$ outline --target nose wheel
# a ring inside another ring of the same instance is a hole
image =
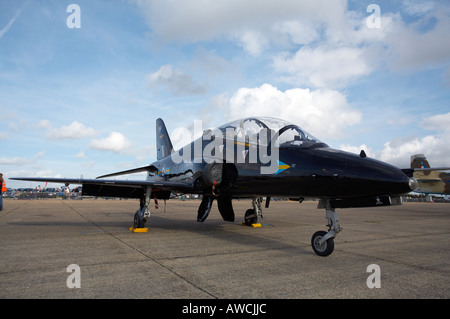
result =
[[[316,231],[318,232],[314,233],[311,239],[311,245],[315,253],[320,256],[324,256],[324,257],[329,255],[333,252],[334,248],[334,240],[333,238],[329,238],[323,242],[321,241],[327,233],[326,231]]]

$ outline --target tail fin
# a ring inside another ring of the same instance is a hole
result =
[[[156,132],[157,154],[157,160],[163,159],[164,158],[168,156],[172,153],[173,147],[171,141],[164,123],[162,119],[159,117],[156,121]]]
[[[424,154],[417,154],[412,156],[411,157],[411,167],[412,169],[417,168],[430,168],[430,167],[429,163]]]

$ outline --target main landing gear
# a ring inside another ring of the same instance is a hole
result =
[[[149,205],[150,204],[151,188],[147,186],[145,194],[140,200],[140,207],[136,212],[134,216],[133,226],[135,229],[140,228],[144,228],[147,221],[150,216],[150,212]]]
[[[261,205],[263,198],[261,197],[254,197],[252,201],[252,209],[248,209],[245,213],[244,218],[245,225],[250,226],[257,223],[258,221],[258,217],[259,217],[263,218]],[[266,209],[268,206],[268,204],[270,200],[270,197],[268,197],[266,203]]]
[[[328,220],[328,232],[322,231],[318,231],[314,233],[311,239],[311,245],[315,253],[320,256],[329,256],[333,252],[334,248],[334,239],[339,232],[343,230],[340,225],[338,214],[333,207],[332,209],[328,201],[325,205],[326,213],[326,217]],[[319,203],[319,207],[321,207],[321,203]]]

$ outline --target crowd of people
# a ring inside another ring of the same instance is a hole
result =
[[[40,185],[34,188],[20,188],[16,189],[6,188],[4,180],[0,180],[3,184],[2,190],[0,194],[0,206],[3,198],[24,199],[34,199],[55,198],[57,197],[65,199],[81,199],[82,187],[74,187],[72,190],[68,187],[64,186],[60,188],[41,188]]]

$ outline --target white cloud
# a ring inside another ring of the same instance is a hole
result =
[[[73,156],[75,157],[73,158],[84,159],[88,157],[86,156],[84,150],[81,150],[80,152]]]
[[[367,63],[364,56],[364,49],[343,47],[341,48],[330,48],[320,47],[312,49],[307,47],[303,47],[292,56],[284,54],[277,56],[274,60],[273,66],[277,72],[288,74],[288,82],[300,85],[311,85],[315,87],[343,87],[349,80],[371,73],[371,68]]]
[[[20,166],[21,165],[25,165],[34,163],[45,154],[44,150],[35,155],[31,158],[17,157],[0,157],[0,165],[16,165]]]
[[[429,117],[423,119],[420,126],[429,130],[434,130],[438,134],[421,137],[414,136],[404,137],[397,137],[384,144],[382,149],[375,151],[364,145],[357,147],[349,145],[341,145],[341,149],[355,153],[359,153],[358,149],[365,149],[367,155],[403,168],[409,167],[410,156],[417,154],[424,154],[430,162],[433,162],[433,166],[450,166],[450,145],[448,142],[450,139],[450,129],[448,124],[450,123],[450,113],[439,114]]]
[[[432,162],[434,166],[449,166],[450,148],[446,142],[450,137],[450,135],[436,135],[438,136],[430,135],[422,138],[418,137],[398,137],[384,144],[382,150],[374,150],[366,145],[364,144],[360,146],[353,146],[349,144],[344,144],[340,146],[341,150],[357,154],[359,154],[361,150],[365,151],[367,156],[386,162],[401,168],[408,168],[409,166],[411,156],[417,154],[425,154],[427,158]]]
[[[316,87],[329,88],[344,87],[348,82],[368,75],[377,70],[388,69],[399,71],[412,71],[445,67],[450,63],[450,39],[447,35],[450,28],[450,9],[445,6],[434,5],[420,8],[418,6],[413,10],[427,10],[427,14],[421,16],[412,23],[407,23],[399,13],[394,14],[389,12],[381,15],[381,28],[369,29],[366,24],[367,16],[347,11],[346,20],[335,23],[333,27],[329,24],[324,27],[320,25],[309,24],[309,33],[313,42],[304,44],[294,53],[278,53],[273,60],[273,68],[281,74],[283,80],[296,85],[308,85]],[[323,36],[319,37],[315,34],[324,28]]]
[[[261,32],[251,31],[245,31],[244,33],[239,36],[242,46],[244,49],[249,55],[256,56],[260,55],[265,49],[269,44],[269,41],[266,36],[260,33]]]
[[[443,114],[439,114],[429,117],[423,119],[420,125],[423,128],[428,130],[441,131],[446,131],[444,132],[450,131],[450,111],[449,113]]]
[[[88,146],[89,148],[104,151],[111,151],[117,153],[125,152],[130,149],[131,143],[122,133],[118,132],[112,132],[109,136],[103,139],[96,139],[92,140]]]
[[[284,92],[269,84],[265,84],[256,88],[241,88],[230,98],[224,101],[223,96],[220,100],[221,107],[225,109],[225,113],[229,120],[252,116],[266,116],[284,119],[299,125],[313,135],[320,139],[327,138],[338,138],[342,137],[344,129],[361,121],[361,113],[351,108],[343,94],[334,90],[314,90],[297,88],[288,90]]]
[[[60,174],[56,174],[50,169],[37,170],[35,169],[31,170],[25,169],[16,169],[18,170],[13,170],[8,172],[7,175],[9,177],[17,177],[21,176],[26,177],[39,177],[56,178],[60,178],[64,177]],[[18,186],[12,186],[15,187],[24,187],[23,181],[18,182],[10,180],[10,181],[9,185],[14,183]]]
[[[49,129],[46,135],[47,138],[58,140],[63,139],[79,139],[87,137],[93,137],[96,133],[94,129],[87,127],[83,124],[79,122],[75,121],[68,125],[64,125],[59,128],[51,128],[50,122],[46,120],[43,120],[37,125],[41,128],[45,128]]]
[[[316,40],[320,39],[320,35],[318,31],[318,26],[314,23],[308,23],[308,21],[292,20],[288,20],[286,21],[282,21],[278,23],[273,26],[273,30],[278,34],[287,36],[289,41],[295,44],[308,44]]]
[[[270,52],[277,52],[274,57],[273,67],[285,81],[294,85],[304,84],[324,88],[343,87],[348,81],[362,77],[382,68],[387,68],[397,70],[441,67],[450,61],[450,38],[447,33],[450,28],[450,10],[447,4],[442,2],[422,2],[411,0],[404,2],[403,11],[416,16],[415,22],[406,21],[400,13],[385,12],[385,7],[381,5],[381,28],[369,28],[366,23],[369,15],[365,10],[349,11],[347,1],[308,1],[288,0],[272,1],[248,0],[243,2],[235,0],[219,0],[205,2],[201,0],[187,0],[180,2],[149,0],[137,0],[137,4],[143,13],[155,39],[159,39],[164,42],[194,43],[218,39],[226,39],[236,42],[248,55],[259,56],[270,48]],[[291,53],[281,53],[287,50]]]
[[[20,119],[16,121],[12,121],[8,123],[8,129],[11,131],[16,132],[21,130],[27,127],[28,121],[25,119]]]
[[[223,81],[232,81],[242,75],[241,74],[240,66],[235,62],[229,61],[217,54],[216,50],[207,50],[201,47],[194,51],[193,60],[182,66],[190,73],[195,73],[197,78],[200,78],[202,83],[208,83],[209,87],[213,81],[223,83]]]
[[[44,129],[51,129],[52,127],[50,121],[46,120],[42,120],[37,124],[37,128]]]
[[[434,136],[427,136],[422,138],[414,137],[408,137],[396,138],[391,141],[387,142],[384,146],[379,156],[379,159],[404,168],[405,165],[409,162],[410,156],[415,154],[422,153],[428,155],[429,154],[436,155],[434,154],[437,149],[442,143],[440,139]]]
[[[394,69],[404,69],[437,68],[450,62],[450,39],[448,36],[448,30],[450,30],[450,9],[443,7],[436,7],[436,9],[425,15],[420,16],[417,21],[408,25],[398,16],[393,20],[393,28],[386,35],[384,42],[387,48],[386,54],[390,55],[390,66]]]
[[[193,126],[190,127],[178,127],[173,130],[170,135],[174,150],[178,150],[191,142],[196,138],[200,136],[194,136],[193,133]]]
[[[206,92],[206,88],[199,84],[195,82],[191,76],[173,68],[171,65],[163,65],[155,72],[147,75],[148,84],[151,89],[155,89],[164,88],[171,92],[174,96],[193,95],[202,94]]]
[[[266,35],[273,40],[284,34],[289,36],[298,43],[310,40],[311,36],[300,36],[300,32],[293,31],[293,27],[299,24],[286,25],[285,22],[300,21],[305,31],[311,30],[310,25],[315,25],[313,29],[324,26],[337,27],[345,21],[346,1],[331,1],[323,0],[309,1],[287,0],[271,1],[249,0],[244,1],[232,0],[217,0],[213,1],[191,0],[185,0],[180,2],[151,0],[137,0],[135,2],[143,13],[154,37],[159,39],[163,42],[170,42],[193,43],[221,38],[228,38],[239,41],[250,54],[254,54],[266,40],[260,35]]]
[[[414,15],[418,15],[425,14],[432,10],[436,8],[436,4],[432,1],[414,0],[403,0],[402,4],[405,11],[409,14]]]

